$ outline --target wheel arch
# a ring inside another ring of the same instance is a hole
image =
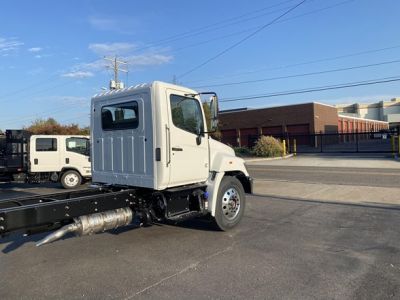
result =
[[[80,171],[76,168],[72,167],[63,167],[60,172],[60,179],[64,173],[68,171],[76,171],[83,179],[83,176]]]
[[[209,203],[208,209],[213,217],[215,215],[217,198],[218,192],[221,182],[224,177],[229,176],[237,178],[242,185],[245,193],[252,193],[252,179],[245,173],[240,170],[229,170],[231,171],[219,172],[211,172],[209,177],[206,183],[208,187],[207,186],[207,190],[209,195],[208,199]]]
[[[227,171],[224,176],[230,176],[235,177],[239,180],[242,185],[245,192],[246,193],[251,194],[252,192],[252,181],[251,177],[247,176],[241,171]]]

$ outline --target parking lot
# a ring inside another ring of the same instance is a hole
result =
[[[309,165],[304,159],[281,161],[248,163],[249,171],[256,180],[256,194],[248,197],[245,216],[241,224],[231,232],[220,232],[207,220],[200,219],[175,225],[157,225],[142,229],[130,228],[79,238],[69,236],[57,242],[38,248],[34,245],[44,234],[27,237],[10,236],[0,242],[0,292],[2,299],[55,299],[59,298],[78,299],[193,298],[242,299],[247,298],[274,299],[394,299],[400,296],[400,248],[399,229],[400,225],[399,168],[377,168],[372,164],[356,169],[343,166],[337,161],[332,164]],[[1,185],[0,198],[28,194],[47,193],[60,190],[56,185],[40,186]]]

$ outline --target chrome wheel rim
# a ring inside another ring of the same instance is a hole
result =
[[[78,176],[76,174],[72,173],[66,175],[64,181],[67,186],[72,187],[76,186],[78,184],[79,180]]]
[[[238,214],[240,210],[240,197],[238,191],[234,188],[228,188],[230,189],[226,190],[223,196],[222,201],[222,210],[223,214],[226,219],[231,220],[235,219]]]

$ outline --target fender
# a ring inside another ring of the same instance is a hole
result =
[[[244,163],[244,160],[236,156],[227,154],[228,153],[219,152],[214,155],[211,164],[211,171],[206,183],[208,187],[207,186],[208,196],[208,209],[213,217],[215,214],[217,200],[217,197],[220,184],[222,180],[225,175],[234,176],[238,178],[242,184],[246,193],[252,193],[252,179],[250,178]]]
[[[211,165],[211,172],[215,171],[216,172],[227,172],[238,171],[242,172],[245,176],[249,176],[249,175],[245,166],[245,163],[243,159],[235,156],[224,154],[226,153],[219,153],[214,156],[213,162],[212,160]]]

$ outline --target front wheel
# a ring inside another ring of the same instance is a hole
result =
[[[72,189],[78,187],[81,183],[82,179],[79,173],[73,170],[69,170],[64,173],[61,178],[61,182],[62,186],[66,189]]]
[[[243,187],[239,180],[237,178],[229,176],[225,176],[222,180],[218,191],[215,216],[215,221],[217,225],[221,230],[225,231],[230,229],[234,227],[239,223],[243,216],[245,207],[245,195]]]

